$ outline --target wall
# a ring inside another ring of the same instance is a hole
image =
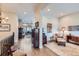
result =
[[[15,37],[14,38],[16,43],[18,39],[18,19],[16,14],[15,13],[2,11],[2,17],[8,17],[9,18],[7,24],[10,24],[11,26],[11,31],[10,32],[0,32],[0,34],[3,33],[1,34],[6,34],[7,33],[8,36],[10,34],[8,33],[13,33],[14,31],[15,35]],[[5,37],[5,36],[4,35],[4,37]]]
[[[79,25],[79,13],[74,13],[76,14],[69,15],[64,17],[60,19],[60,27],[66,27],[66,30],[68,30],[68,26]],[[78,35],[79,37],[79,31],[70,31],[70,33],[72,33],[74,35]]]
[[[58,27],[60,27],[58,25],[59,23],[57,18],[50,18],[50,19],[44,16],[42,18],[42,28],[44,28],[44,32],[46,33],[48,41],[49,41],[51,36],[53,36],[54,33],[58,31]],[[50,33],[47,32],[47,23],[51,23],[52,25],[52,32]]]

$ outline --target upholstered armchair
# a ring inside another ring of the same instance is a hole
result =
[[[62,32],[60,33],[56,33],[55,36],[56,43],[59,45],[61,45],[65,46],[66,44],[66,35],[63,35]]]

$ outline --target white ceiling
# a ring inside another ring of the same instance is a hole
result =
[[[3,11],[16,13],[19,18],[23,20],[23,22],[25,22],[29,23],[30,21],[30,24],[33,20],[35,16],[34,11],[37,6],[39,8],[41,4],[43,6],[40,8],[42,8],[46,5],[48,4],[44,4],[34,3],[2,3],[1,5],[0,3],[1,7],[2,12]],[[26,14],[23,13],[26,12]]]
[[[43,9],[42,14],[43,16],[50,17],[59,17],[73,13],[79,12],[79,4],[77,3],[68,3],[70,4],[66,3],[59,3],[55,4],[57,3],[51,3],[53,4],[48,4],[48,6],[47,7]],[[50,10],[48,13],[47,8],[51,9]]]
[[[25,21],[23,22],[32,22],[34,17],[34,10],[37,5],[39,8],[39,4],[37,3],[2,3],[1,6],[2,10],[16,13],[20,19],[21,18],[23,20]],[[42,9],[41,10],[41,14],[42,16],[51,17],[49,18],[54,17],[58,17],[69,14],[70,13],[79,12],[79,4],[75,3],[73,4],[69,3],[71,4],[66,3],[65,4],[63,3],[64,4],[60,3],[55,4],[57,3],[52,3],[48,4],[44,3]],[[47,9],[51,9],[50,10],[48,13]],[[26,12],[26,14],[23,13]]]
[[[35,8],[36,4],[30,4],[26,3],[28,4],[20,3],[3,3],[5,4],[1,4],[1,8],[3,11],[7,11],[16,13],[19,17],[23,17],[24,16],[24,12],[27,12],[27,15],[31,14],[30,15],[34,12],[34,6]]]

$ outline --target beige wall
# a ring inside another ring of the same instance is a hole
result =
[[[59,25],[58,20],[57,18],[53,18],[49,19],[48,18],[43,16],[42,19],[42,28],[44,28],[44,31],[47,36],[49,42],[51,36],[53,36],[55,32],[59,31],[58,30],[58,23]],[[51,23],[52,25],[52,32],[50,33],[47,32],[47,23]]]
[[[9,32],[0,32],[0,37],[2,33],[3,35],[9,35],[13,32],[15,32],[15,41],[17,41],[18,37],[18,30],[17,32],[18,28],[18,19],[16,14],[14,13],[8,12],[4,12],[4,10],[2,13],[2,17],[8,17],[9,18],[7,24],[10,24],[11,26],[11,31]],[[4,36],[4,37],[5,37],[6,36]]]
[[[79,25],[79,13],[71,15],[69,15],[64,17],[60,19],[60,27],[66,27],[66,30],[68,30],[68,26],[77,25]]]

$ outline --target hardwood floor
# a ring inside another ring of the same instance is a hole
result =
[[[56,54],[47,48],[45,47],[41,49],[33,49],[27,53],[27,56],[57,56],[57,54]]]
[[[26,52],[27,56],[56,56],[56,54],[49,49],[45,47],[44,47],[40,49],[35,49],[32,47],[31,36],[25,36],[25,38],[23,38],[19,43],[18,41],[18,46],[20,50],[22,50],[25,54]]]

